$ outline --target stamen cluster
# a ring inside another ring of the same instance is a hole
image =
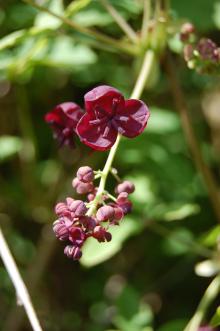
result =
[[[87,195],[86,201],[76,200],[68,196],[65,201],[57,203],[55,207],[55,212],[58,218],[53,224],[53,230],[56,236],[59,240],[67,242],[64,252],[68,257],[78,261],[82,255],[82,248],[87,238],[92,237],[96,239],[99,242],[111,241],[112,237],[108,229],[112,226],[118,225],[125,215],[131,211],[132,205],[131,201],[128,198],[129,194],[133,193],[135,188],[133,184],[129,181],[125,181],[118,184],[115,188],[116,197],[114,197],[106,191],[102,193],[97,202],[97,187],[95,187],[94,182],[95,177],[103,176],[101,172],[97,172],[97,175],[90,166],[79,167],[76,177],[73,180],[72,184],[77,193]],[[90,215],[90,211],[94,209],[92,215]]]

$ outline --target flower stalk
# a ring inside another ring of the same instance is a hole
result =
[[[118,135],[115,143],[111,149],[107,158],[105,165],[101,174],[101,177],[97,193],[95,198],[92,202],[91,206],[88,211],[87,214],[88,216],[92,216],[95,212],[99,203],[101,202],[102,196],[105,190],[105,186],[108,175],[111,170],[113,161],[118,148],[121,137],[120,133]],[[141,97],[143,91],[147,81],[150,77],[151,69],[154,63],[155,58],[155,54],[153,50],[148,50],[145,54],[142,66],[135,85],[133,90],[131,94],[131,99],[137,99]]]

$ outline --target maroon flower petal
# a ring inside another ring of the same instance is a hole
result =
[[[134,99],[130,99],[125,101],[125,106],[124,108],[117,111],[117,114],[112,121],[114,126],[118,131],[121,134],[126,137],[131,138],[135,137],[142,133],[147,124],[148,119],[150,115],[148,108],[145,103],[139,100]]]
[[[103,85],[104,86],[99,86],[95,88],[90,91],[84,96],[85,104],[86,111],[90,114],[95,114],[95,112],[99,112],[103,114],[104,115],[114,115],[115,111],[124,107],[124,98],[122,94],[116,89],[112,87]]]
[[[103,151],[107,150],[111,148],[115,142],[117,137],[117,131],[112,126],[110,121],[108,121],[108,118],[104,118],[101,122],[98,119],[96,124],[94,118],[89,114],[85,114],[81,119],[78,124],[76,129],[81,141],[92,148],[96,150]]]

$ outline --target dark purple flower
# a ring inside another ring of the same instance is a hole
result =
[[[64,254],[68,256],[67,257],[71,258],[75,260],[77,260],[81,258],[82,254],[82,253],[79,247],[72,245],[67,245],[64,250]]]
[[[95,227],[97,224],[96,225],[96,220],[92,217],[86,216],[82,216],[84,217],[80,217],[79,220],[80,224],[81,224],[85,227],[86,231],[92,231]]]
[[[83,242],[84,244],[85,239],[85,235],[82,229],[78,227],[72,226],[73,227],[69,228],[69,239],[74,245],[78,246],[82,246]]]
[[[96,150],[103,151],[110,149],[113,144],[115,143],[118,133],[130,138],[138,136],[144,129],[146,127],[149,116],[149,111],[147,106],[142,101],[133,99],[125,100],[122,94],[117,90],[109,86],[98,86],[85,95],[85,102],[86,114],[82,116],[77,126],[76,130],[82,142]]]
[[[111,241],[112,237],[111,233],[106,230],[106,229],[101,226],[96,226],[93,232],[92,236],[98,240],[99,242],[103,242],[107,241],[107,242]]]
[[[82,166],[84,167],[80,167],[77,172],[77,178],[81,181],[86,183],[91,182],[93,181],[94,177],[94,173],[92,168],[88,166]]]
[[[56,106],[53,110],[45,115],[45,121],[50,124],[54,132],[54,136],[58,141],[60,146],[63,145],[68,145],[74,147],[74,136],[76,136],[76,127],[80,119],[84,113],[77,104],[76,104],[72,102],[66,102]]]

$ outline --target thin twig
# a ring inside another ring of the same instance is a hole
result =
[[[171,90],[175,104],[176,104],[176,108],[180,115],[181,120],[184,133],[193,157],[193,159],[198,170],[201,174],[203,178],[205,184],[214,210],[219,223],[220,221],[220,198],[218,188],[212,173],[206,164],[205,164],[195,132],[189,116],[185,97],[182,90],[176,75],[176,69],[172,59],[168,58],[165,64],[167,69],[168,77],[171,86]]]
[[[217,296],[220,290],[220,275],[217,275],[208,287],[205,292],[201,300],[195,313],[189,322],[184,330],[185,331],[197,331],[203,320],[207,310],[209,306]]]
[[[122,15],[107,1],[109,0],[101,0],[102,5],[103,5],[121,29],[133,43],[138,43],[138,41],[139,41],[136,33],[132,28],[126,21]]]
[[[131,55],[135,55],[137,52],[137,48],[136,50],[132,44],[132,46],[121,41],[117,40],[114,39],[106,35],[91,29],[82,26],[74,22],[68,18],[60,15],[43,6],[42,6],[31,0],[24,0],[22,1],[26,3],[43,12],[45,12],[58,19],[64,24],[69,26],[75,30],[86,35],[94,38],[99,41],[109,45],[115,48],[115,49],[119,49],[122,50]]]
[[[40,324],[33,306],[28,292],[26,287],[19,272],[13,257],[10,251],[6,241],[3,235],[1,228],[0,229],[0,254],[7,271],[16,290],[17,296],[22,305],[23,305],[31,325],[33,330],[36,331],[42,331]]]

